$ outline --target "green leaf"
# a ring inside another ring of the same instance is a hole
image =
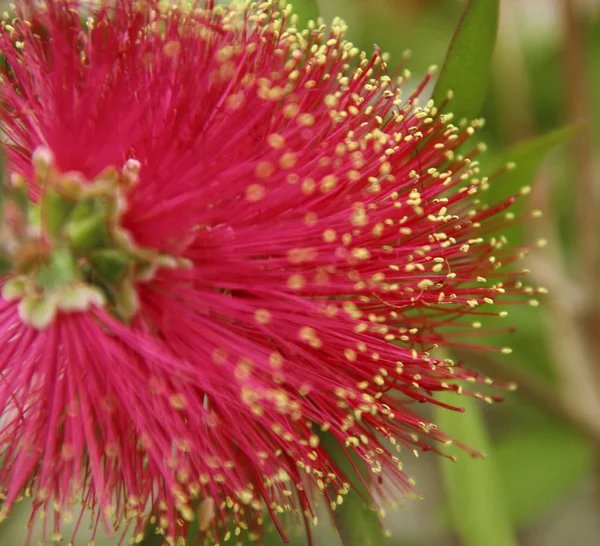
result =
[[[449,91],[455,93],[448,110],[454,113],[456,122],[464,118],[470,119],[476,117],[479,113],[485,97],[490,73],[491,62],[496,40],[499,15],[499,0],[470,0],[464,11],[449,48],[432,96],[437,106],[447,99]]]
[[[23,523],[28,516],[26,514],[31,508],[31,504],[25,501],[14,504],[11,508],[5,520],[0,525],[0,544],[13,544],[21,539],[22,541],[22,531]],[[3,461],[0,461],[0,466],[1,466]],[[3,506],[0,503],[0,508]]]
[[[593,470],[594,462],[593,450],[585,440],[567,428],[547,422],[526,430],[521,430],[508,436],[498,444],[494,452],[502,487],[510,518],[515,526],[522,526],[535,520]]]
[[[530,186],[534,181],[536,175],[544,161],[555,148],[575,135],[579,128],[570,126],[558,129],[535,138],[515,145],[500,155],[490,163],[493,167],[487,174],[497,172],[502,169],[508,164],[514,163],[514,169],[506,170],[491,180],[487,191],[479,194],[480,198],[487,203],[497,203],[513,196],[518,196],[524,188]],[[498,233],[507,237],[513,245],[522,242],[527,222],[510,227],[498,229]],[[517,199],[515,203],[510,207],[509,211],[519,218],[528,214],[527,208],[528,204],[528,199]]]
[[[298,17],[297,25],[299,29],[303,29],[307,27],[309,21],[314,21],[316,22],[320,15],[319,5],[317,0],[293,0],[292,3],[293,11]]]
[[[145,530],[144,538],[139,542],[139,546],[163,546],[165,537],[161,534],[156,534],[156,524],[150,524]]]
[[[343,498],[343,503],[337,506],[333,513],[334,519],[344,546],[380,546],[384,544],[385,539],[378,513],[371,507],[366,504],[371,497],[367,489],[361,481],[348,457],[347,453],[331,433],[326,433],[321,436],[321,444],[326,450],[328,455],[344,474],[345,478],[351,485],[350,491]],[[353,462],[366,479],[370,479],[370,472],[363,463],[352,451],[348,450]]]
[[[512,358],[502,359],[501,365],[508,369],[525,370],[534,374],[549,384],[554,384],[557,379],[550,350],[545,339],[545,329],[540,327],[540,322],[551,319],[546,306],[542,304],[539,308],[528,305],[514,305],[506,306],[507,316],[500,320],[498,316],[484,316],[477,318],[481,325],[480,332],[487,332],[480,341],[481,346],[490,347],[510,347],[518,358]],[[490,354],[489,359],[495,361],[494,357]],[[515,239],[511,237],[511,242]]]
[[[440,397],[442,401],[455,405],[460,405],[465,409],[464,413],[451,411],[443,408],[436,408],[434,422],[446,433],[473,448],[488,454],[488,459],[473,459],[466,453],[456,448],[447,450],[458,458],[456,462],[441,458],[441,468],[446,488],[447,500],[450,507],[453,524],[461,539],[462,546],[518,546],[502,495],[502,490],[498,482],[496,465],[496,457],[492,454],[486,428],[478,401],[469,397],[458,398],[455,394]]]
[[[532,184],[536,175],[544,161],[554,149],[574,136],[579,131],[578,127],[568,126],[542,135],[538,137],[519,143],[505,151],[495,159],[493,172],[505,167],[507,164],[514,163],[515,168],[502,173],[491,181],[489,190],[480,196],[487,201],[495,201],[518,193],[522,187]]]

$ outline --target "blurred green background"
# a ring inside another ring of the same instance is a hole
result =
[[[389,546],[600,546],[600,323],[598,319],[600,280],[593,273],[598,270],[597,194],[600,177],[600,0],[501,0],[500,30],[493,65],[493,76],[482,113],[487,123],[480,138],[489,145],[481,163],[492,165],[507,158],[505,149],[566,126],[580,126],[577,136],[553,148],[538,175],[530,200],[521,206],[545,209],[544,219],[510,231],[511,243],[544,237],[551,244],[528,259],[533,283],[548,287],[550,294],[541,298],[542,305],[537,310],[527,305],[513,306],[506,321],[515,326],[515,332],[477,338],[481,345],[511,346],[513,354],[492,357],[463,353],[455,355],[484,374],[519,383],[519,392],[507,392],[505,402],[491,406],[481,403],[489,440],[487,460],[472,460],[465,454],[459,454],[458,470],[447,470],[435,454],[423,454],[418,460],[405,453],[405,471],[415,478],[423,499],[406,499],[401,509],[387,514],[386,525],[391,532]],[[401,59],[406,48],[413,52],[408,63],[416,82],[432,63],[440,65],[466,2],[462,0],[318,0],[325,22],[338,15],[349,23],[349,39],[370,53],[375,45],[390,53],[390,72]],[[0,529],[0,546],[23,545],[25,519],[16,511]],[[501,177],[492,189],[493,196],[509,196],[526,183],[517,167],[514,176]],[[325,522],[315,529],[315,546],[335,546],[340,543],[330,524]],[[456,519],[476,512],[476,536],[485,536],[478,545],[462,533]],[[496,478],[499,489],[476,487],[481,465]],[[448,499],[463,482],[461,502],[450,510]],[[494,533],[499,522],[515,536],[512,542]],[[482,448],[487,441],[473,434],[474,448]],[[282,543],[278,536],[266,537],[269,546]],[[114,541],[99,538],[97,546],[115,545]],[[562,140],[554,134],[548,142]],[[305,543],[292,537],[295,546]],[[75,544],[88,544],[82,537]]]

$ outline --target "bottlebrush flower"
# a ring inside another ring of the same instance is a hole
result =
[[[521,290],[515,275],[505,268],[519,254],[493,233],[507,222],[503,212],[512,201],[488,208],[474,200],[487,181],[479,176],[474,152],[463,155],[457,150],[473,133],[478,123],[460,129],[431,102],[418,104],[431,73],[410,96],[401,99],[402,81],[390,78],[380,52],[369,57],[344,40],[344,24],[298,32],[290,15],[268,2],[258,7],[177,9],[153,2],[119,2],[89,9],[84,2],[52,0],[42,5],[22,3],[15,19],[5,18],[0,38],[4,57],[1,116],[7,165],[0,246],[5,269],[0,304],[0,385],[3,516],[24,494],[33,497],[33,511],[45,513],[45,535],[57,534],[80,502],[92,509],[96,523],[134,529],[138,539],[151,513],[170,544],[186,534],[189,521],[197,517],[201,534],[220,539],[244,530],[260,534],[263,506],[276,523],[288,511],[310,528],[320,494],[334,507],[350,484],[319,442],[324,431],[363,459],[377,477],[364,476],[377,503],[399,487],[409,493],[413,483],[402,473],[398,449],[434,450],[449,439],[416,411],[411,402],[437,404],[436,391],[470,392],[461,384],[484,381],[460,365],[436,356],[432,349],[458,345],[457,334],[470,332],[482,316],[502,314],[493,303]]]

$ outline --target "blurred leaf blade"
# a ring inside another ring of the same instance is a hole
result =
[[[533,522],[591,472],[594,465],[594,454],[590,445],[574,432],[549,422],[529,430],[522,430],[509,436],[497,445],[495,451],[498,473],[505,499],[509,501],[507,505],[510,518],[515,526],[522,526]]]
[[[311,20],[316,22],[320,15],[320,10],[318,0],[293,0],[292,3],[293,13],[297,15],[298,19],[297,25],[299,29],[303,29],[307,27],[308,24]]]
[[[463,546],[518,546],[498,480],[493,457],[483,460],[472,460],[464,451],[452,450],[457,457],[457,462],[445,459],[441,459],[441,468],[446,488],[447,500],[450,507],[453,524],[459,535]],[[465,396],[461,401],[465,413],[453,412],[443,408],[436,408],[435,422],[444,432],[472,447],[490,454],[490,444],[482,414],[477,400]],[[440,397],[443,401],[452,404],[457,404],[456,395]]]
[[[537,137],[517,144],[500,154],[489,164],[493,166],[489,172],[501,172],[491,180],[487,191],[480,194],[482,200],[488,203],[497,203],[513,196],[518,196],[523,189],[534,183],[536,175],[540,170],[545,161],[557,147],[566,142],[578,132],[579,128],[575,126],[568,126],[541,135]],[[514,244],[522,242],[525,228],[522,223],[505,228],[501,228],[500,232],[504,235]],[[529,200],[517,199],[515,203],[511,206],[510,211],[518,218],[525,217],[528,213]],[[514,164],[514,168],[506,169],[507,164]]]
[[[31,505],[30,502],[24,501],[13,505],[8,513],[6,518],[0,525],[0,544],[4,544],[13,543],[15,537],[19,536],[19,531],[15,532],[16,528],[20,530],[24,520],[25,520],[27,511],[31,509]]]
[[[149,524],[145,530],[143,539],[137,543],[141,546],[162,546],[165,540],[165,536],[156,532],[157,528],[156,524]]]
[[[455,116],[456,121],[464,118],[471,119],[479,114],[486,94],[490,73],[492,58],[495,46],[499,19],[499,0],[470,0],[463,13],[452,40],[434,90],[432,97],[437,106],[445,101],[450,91],[454,94],[449,109]]]
[[[517,192],[522,187],[531,184],[544,161],[556,147],[564,143],[577,134],[579,128],[575,126],[568,126],[544,134],[540,136],[517,144],[505,151],[494,162],[496,169],[500,169],[513,162],[516,168],[508,170],[497,176],[490,184],[489,196],[494,199],[500,192],[503,197]]]
[[[327,433],[321,437],[321,443],[325,448],[329,457],[340,469],[351,484],[349,492],[343,496],[343,502],[337,506],[333,513],[334,519],[344,546],[382,546],[386,540],[379,517],[379,514],[366,504],[365,500],[371,497],[367,489],[362,483],[352,463],[360,469],[364,469],[363,475],[368,479],[368,471],[361,460],[354,456],[353,452],[348,453],[354,458],[350,461],[345,450],[331,434]]]

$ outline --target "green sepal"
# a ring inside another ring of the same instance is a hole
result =
[[[84,255],[90,251],[107,245],[109,238],[107,224],[106,212],[103,208],[83,218],[78,218],[79,214],[79,204],[74,211],[65,227],[65,231],[70,243],[72,250],[79,254]],[[74,220],[73,216],[77,216]]]
[[[35,274],[37,283],[47,292],[55,290],[78,280],[79,278],[77,264],[67,248],[58,248],[50,255],[46,261],[41,262]]]
[[[50,189],[44,193],[42,205],[42,212],[45,229],[47,233],[53,237],[59,237],[62,228],[73,209],[73,204],[68,201],[56,192]]]
[[[76,206],[73,209],[69,217],[68,222],[76,222],[88,218],[94,214],[97,210],[97,203],[92,199],[85,199],[85,200],[78,202]]]
[[[113,284],[119,282],[129,267],[133,262],[133,258],[126,253],[117,249],[106,248],[92,251],[88,256],[88,261],[94,272],[98,274],[103,280]]]

